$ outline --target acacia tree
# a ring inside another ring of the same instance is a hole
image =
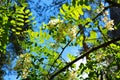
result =
[[[33,32],[32,30],[28,30],[27,32],[28,42],[24,41],[22,41],[20,46],[24,48],[26,53],[24,54],[20,54],[18,60],[14,69],[18,71],[18,75],[21,79],[32,80],[85,80],[116,80],[120,79],[120,65],[120,61],[119,63],[120,57],[119,42],[120,38],[118,35],[114,35],[119,37],[110,38],[112,37],[108,35],[113,35],[112,33],[109,34],[110,31],[114,31],[118,29],[120,25],[114,25],[114,20],[109,19],[109,14],[108,10],[113,7],[119,7],[120,5],[120,1],[108,0],[103,1],[97,0],[99,1],[89,0],[91,1],[83,0],[72,0],[72,2],[70,3],[63,4],[61,8],[60,9],[60,14],[59,14],[57,19],[52,17],[48,24],[44,24],[40,27],[40,31],[38,32]],[[68,61],[62,56],[67,48],[68,47],[72,47],[75,46],[79,46],[80,50],[78,56],[74,55],[68,51],[68,55],[69,61]],[[86,63],[82,63],[76,64],[76,62],[84,58],[86,58]],[[105,4],[110,3],[109,6]],[[96,5],[95,7],[93,6]],[[84,76],[87,75],[86,77]]]
[[[29,51],[29,52],[23,55],[20,55],[20,57],[15,68],[17,70],[21,70],[19,73],[23,79],[38,79],[53,80],[51,79],[59,80],[76,79],[74,80],[85,79],[101,79],[99,80],[106,79],[115,79],[115,80],[119,79],[119,46],[113,43],[115,43],[115,42],[119,43],[119,37],[115,38],[116,39],[111,40],[108,35],[108,31],[113,31],[118,28],[115,25],[113,28],[114,22],[108,18],[110,14],[106,11],[110,8],[113,7],[119,7],[119,1],[117,2],[107,0],[107,2],[112,3],[108,6],[104,6],[106,5],[101,4],[101,2],[98,3],[95,1],[88,2],[87,0],[84,1],[74,0],[69,4],[63,4],[61,8],[60,9],[60,14],[58,15],[58,19],[52,18],[49,22],[48,24],[42,24],[44,25],[40,27],[40,32],[31,32],[30,30],[29,38],[30,36],[30,41],[34,44],[28,47]],[[63,57],[61,56],[66,48],[71,46],[80,46],[81,50],[79,55],[77,56],[72,55],[72,53],[68,54],[68,56],[71,62],[65,61]],[[86,64],[82,64],[84,63],[79,64],[79,68],[77,70],[76,67],[77,65],[74,63],[85,57],[86,57],[87,60]],[[92,3],[97,4],[97,7],[95,8],[92,7]],[[86,17],[85,14],[87,14],[88,12],[90,16]],[[88,77],[84,78],[83,78],[86,73]],[[61,48],[61,51],[59,51],[59,48]],[[22,63],[19,62],[24,62]],[[28,65],[25,64],[30,64]]]

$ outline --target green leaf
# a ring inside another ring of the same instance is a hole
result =
[[[16,30],[14,29],[11,30],[14,32],[16,32]]]
[[[117,58],[120,60],[120,53],[118,53],[115,55],[116,57]]]
[[[16,24],[19,26],[24,26],[24,23],[21,22],[20,24],[20,22]]]
[[[20,35],[20,32],[16,32],[17,35]]]
[[[16,29],[18,30],[22,30],[22,28],[17,27]]]
[[[83,9],[84,8],[88,10],[91,10],[91,7],[86,5],[83,5]]]
[[[22,22],[24,22],[24,19],[18,18],[15,19]]]
[[[26,20],[25,23],[29,23],[30,21],[31,20]]]
[[[25,11],[26,14],[30,13],[30,10],[28,9],[26,10]]]
[[[81,6],[77,7],[80,9],[78,10],[77,8],[77,12],[78,11],[80,15],[83,15],[84,13]]]
[[[75,18],[77,21],[79,19],[79,15],[80,15],[76,9],[73,13],[75,16],[72,18]]]
[[[97,33],[96,32],[92,30],[91,32],[90,30],[90,39],[94,39],[97,38]]]
[[[43,72],[43,75],[47,75],[49,73],[47,71],[43,70],[42,74]]]
[[[70,7],[65,4],[62,5],[62,6],[64,10],[68,11],[69,9],[68,8]]]
[[[22,3],[22,6],[27,7],[28,5],[28,3]]]
[[[92,21],[90,18],[86,18],[87,23],[88,22],[92,22]]]
[[[65,15],[65,13],[63,9],[61,7],[60,9],[60,13],[64,15]]]
[[[71,61],[75,59],[75,56],[71,54],[66,55],[68,56],[68,57]]]
[[[83,42],[82,44],[83,39],[83,35],[81,35],[81,36],[77,38],[77,44],[81,45],[79,46],[82,47],[83,46]]]
[[[15,20],[11,20],[11,22],[10,20],[11,24],[16,24]]]
[[[24,15],[17,14],[16,17],[20,19],[25,17],[24,16]]]
[[[27,16],[24,16],[24,18],[29,18],[28,14]]]
[[[32,16],[32,13],[29,13],[28,16]]]

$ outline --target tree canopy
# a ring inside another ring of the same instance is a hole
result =
[[[119,80],[120,78],[120,38],[119,34],[120,30],[119,25],[119,19],[115,23],[116,19],[110,10],[113,8],[118,8],[119,11],[120,4],[120,0],[72,0],[68,3],[64,3],[60,8],[57,17],[53,16],[52,15],[48,23],[44,23],[39,27],[39,31],[34,31],[33,29],[35,25],[35,17],[33,16],[27,0],[18,0],[14,1],[10,0],[9,1],[3,0],[0,3],[0,61],[1,59],[0,66],[0,72],[2,72],[2,66],[7,63],[7,59],[9,60],[10,57],[5,58],[8,53],[6,49],[8,44],[12,43],[14,46],[14,53],[17,57],[17,61],[15,64],[14,70],[18,72],[18,78],[22,80]],[[72,54],[69,49],[69,47],[75,48],[79,47],[77,54],[75,50]],[[63,56],[66,52],[68,56]],[[2,73],[0,73],[1,79],[2,77]],[[84,62],[80,61],[84,59]]]

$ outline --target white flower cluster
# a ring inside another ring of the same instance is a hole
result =
[[[108,22],[109,18],[108,20],[108,17],[104,16],[105,17],[101,20],[105,23]]]
[[[108,30],[114,30],[113,25],[114,27],[114,20],[111,20],[107,22],[105,26]]]
[[[105,16],[109,15],[108,11],[106,11],[102,14]]]
[[[72,39],[76,38],[77,30],[77,26],[75,25],[70,29],[69,30],[68,34]]]
[[[106,11],[103,13],[103,17],[105,17],[101,20],[105,23],[109,21],[108,16],[108,14],[109,16],[108,11]]]
[[[27,53],[26,54],[22,54],[18,57],[20,58],[17,62],[16,66],[13,68],[16,70],[20,70],[21,68],[22,72],[21,77],[24,79],[26,79],[30,71],[29,70],[29,69],[32,65],[31,58],[31,54]]]
[[[48,24],[49,25],[56,25],[58,23],[62,23],[63,21],[64,20],[56,19],[51,19]]]
[[[103,17],[102,21],[105,23],[105,27],[109,30],[114,30],[113,25],[114,27],[114,20],[109,20],[108,17],[109,13],[108,15],[108,11],[104,11],[106,12],[103,12]],[[98,13],[99,13],[103,11],[105,7],[104,4],[101,3],[100,8],[95,11]]]
[[[29,70],[26,68],[22,70],[22,76],[20,76],[24,79],[26,79],[29,73]]]
[[[109,20],[108,17],[108,11],[105,11],[103,14],[104,18],[101,20],[105,23],[105,27],[109,30],[114,30],[113,25],[114,27],[114,20]]]
[[[72,39],[74,39],[76,37],[77,31],[77,26],[72,24],[73,23],[67,22],[69,23],[65,23],[65,21],[58,19],[53,19],[51,20],[50,20],[47,27],[47,28],[54,33],[51,35],[54,35],[54,37],[57,41],[62,42],[64,39],[65,41],[66,36],[68,36]],[[56,34],[56,35],[55,36],[55,34]]]

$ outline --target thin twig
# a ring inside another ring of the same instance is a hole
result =
[[[50,73],[51,70],[55,63],[56,63],[57,59],[59,59],[62,54],[66,48],[72,41],[71,39],[65,46],[66,47],[62,48],[62,50],[58,56],[54,61],[48,73]]]

